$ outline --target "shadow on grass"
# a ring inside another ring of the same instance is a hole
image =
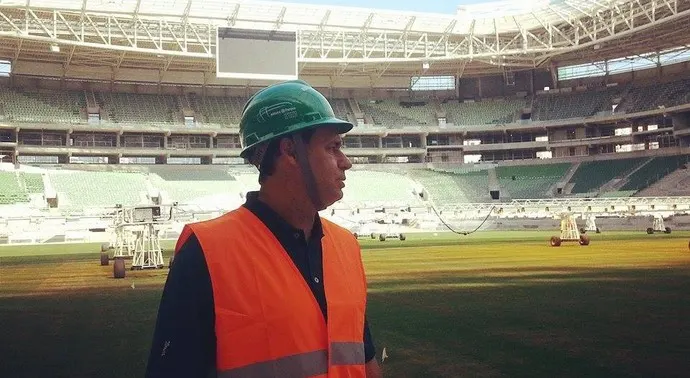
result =
[[[370,284],[368,315],[379,352],[385,345],[389,358],[383,363],[389,377],[448,377],[469,376],[492,377],[614,377],[685,376],[690,368],[687,353],[690,349],[690,300],[687,294],[690,282],[690,266],[667,269],[571,269],[567,272],[526,274],[489,277],[470,277],[456,273],[432,275],[422,280],[435,285],[426,289],[420,280],[375,281]]]
[[[48,296],[17,297],[0,299],[0,340],[0,353],[4,361],[0,366],[0,377],[102,377],[139,378],[143,376],[161,290],[157,288],[130,290],[119,289],[83,290]]]
[[[690,368],[687,352],[690,348],[690,298],[687,294],[690,283],[690,265],[664,269],[569,269],[565,271],[547,268],[535,270],[503,269],[468,272],[433,272],[421,277],[396,279],[380,277],[370,283],[368,315],[379,353],[385,346],[389,357],[383,364],[387,377],[615,377],[684,376]],[[111,288],[74,291],[52,295],[0,298],[0,354],[4,357],[0,369],[0,377],[142,377],[147,357],[161,290],[161,286],[132,289]]]

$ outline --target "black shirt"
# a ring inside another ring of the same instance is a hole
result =
[[[215,357],[216,349],[214,304],[211,280],[202,249],[196,237],[192,235],[187,240],[176,255],[163,291],[145,377],[187,378],[215,376]],[[320,218],[317,216],[310,239],[306,240],[303,231],[292,227],[267,205],[258,200],[258,193],[250,192],[243,206],[254,213],[274,234],[289,255],[309,286],[321,309],[325,319],[327,319],[327,310],[323,278],[322,253],[321,239],[323,235]],[[363,334],[365,352],[365,361],[369,362],[375,355],[375,349],[366,318]]]

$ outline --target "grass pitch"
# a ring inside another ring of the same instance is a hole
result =
[[[478,233],[465,237],[449,234],[409,235],[407,242],[361,240],[369,284],[368,315],[380,358],[385,346],[387,357],[383,363],[386,377],[614,377],[685,376],[690,369],[690,268],[689,233],[675,232],[670,235],[646,235],[642,233],[609,233],[591,236],[592,245],[585,247],[570,243],[554,249],[546,242],[551,233],[533,232]],[[99,266],[99,245],[55,245],[34,247],[0,247],[0,377],[143,377],[160,295],[168,270],[128,271],[125,280],[112,279],[112,266]]]

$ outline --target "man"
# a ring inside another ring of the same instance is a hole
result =
[[[352,166],[341,150],[343,134],[353,128],[352,124],[335,118],[331,106],[323,96],[303,81],[296,80],[270,86],[256,93],[245,106],[240,124],[241,156],[259,168],[260,191],[248,193],[245,205],[218,218],[185,226],[176,246],[175,259],[164,288],[146,374],[148,378],[193,377],[382,377],[375,356],[375,350],[365,316],[366,300],[366,282],[357,240],[346,230],[320,217],[317,213],[342,198],[346,171]]]

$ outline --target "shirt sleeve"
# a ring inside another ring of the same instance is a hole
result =
[[[376,351],[372,336],[371,335],[367,318],[365,316],[364,331],[363,340],[364,344],[365,356],[365,362],[369,362],[375,357]]]
[[[191,235],[181,248],[175,257],[162,293],[145,378],[196,378],[206,378],[215,372],[215,351],[216,341],[215,337],[213,296],[210,275],[200,244],[195,236]]]

